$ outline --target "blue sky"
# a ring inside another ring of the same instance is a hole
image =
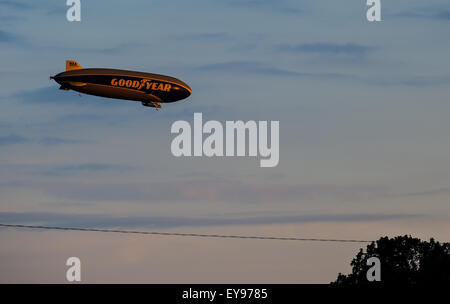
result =
[[[263,232],[271,234],[375,239],[380,236],[404,233],[448,241],[450,184],[449,102],[450,72],[449,49],[450,5],[445,1],[382,1],[382,23],[367,23],[365,1],[274,1],[82,1],[82,22],[68,23],[65,18],[65,1],[0,1],[1,110],[0,115],[0,222],[10,223],[69,224],[85,227],[164,229],[195,232],[224,231],[253,234]],[[170,126],[177,119],[192,121],[194,112],[203,112],[203,120],[280,120],[280,164],[274,168],[260,168],[256,158],[174,158],[170,151]],[[187,100],[164,106],[161,112],[145,108],[138,103],[106,99],[62,91],[48,77],[64,70],[66,59],[78,60],[83,67],[108,67],[173,75],[189,84],[194,92]],[[329,271],[320,274],[311,269],[296,276],[277,264],[287,275],[267,276],[267,282],[327,282],[344,270],[357,248],[342,252],[332,246]],[[10,250],[2,250],[0,267],[12,274],[0,281],[32,281],[35,274],[13,267],[24,262]],[[190,273],[199,282],[233,280],[233,274],[222,271],[232,266],[224,262],[223,268],[196,276],[185,269],[186,279]],[[273,272],[261,265],[241,277],[248,281]],[[29,239],[25,234],[10,230],[1,230],[2,240]],[[167,264],[165,282],[176,282],[180,272]],[[119,245],[111,239],[96,250],[107,255]],[[139,275],[135,270],[120,280],[158,280]],[[209,244],[194,242],[201,252],[213,252]],[[254,259],[257,246],[248,245],[248,260]],[[44,233],[36,233],[35,243],[47,242]],[[82,247],[87,236],[76,234],[76,242]],[[64,280],[56,276],[49,270],[47,281]],[[84,252],[85,258],[97,261],[94,252]],[[132,260],[115,269],[132,269]],[[15,249],[34,252],[23,244]],[[312,258],[309,263],[319,265],[323,261]],[[41,252],[40,261],[53,254]],[[188,252],[194,261],[199,252]],[[106,274],[97,281],[109,281]],[[201,268],[212,266],[205,260]],[[54,250],[63,256],[66,251]]]

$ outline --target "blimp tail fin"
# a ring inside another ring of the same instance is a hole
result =
[[[76,70],[83,69],[83,68],[77,61],[71,60],[66,60],[66,71]]]

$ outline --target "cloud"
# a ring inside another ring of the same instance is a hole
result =
[[[0,6],[20,10],[27,10],[32,9],[35,7],[27,3],[16,1],[4,0],[0,0]]]
[[[384,86],[405,86],[420,87],[427,86],[444,85],[450,83],[450,73],[449,75],[415,76],[408,76],[400,77],[392,79],[388,79],[387,77],[379,78],[374,79],[366,78],[365,82],[372,84]]]
[[[11,26],[19,21],[24,21],[24,18],[22,17],[10,15],[0,15],[0,21],[2,26]]]
[[[0,146],[5,146],[17,144],[30,143],[37,143],[43,145],[50,146],[68,144],[76,144],[85,142],[86,141],[78,140],[68,139],[57,137],[44,137],[40,139],[36,139],[36,140],[19,135],[15,134],[11,134],[7,136],[0,136]]]
[[[78,53],[110,55],[129,54],[130,51],[140,48],[148,48],[151,46],[146,43],[130,42],[126,42],[110,46],[110,47],[97,48],[89,47],[70,47],[58,45],[37,45],[29,41],[25,38],[21,36],[8,32],[0,30],[0,43],[18,44],[22,46],[26,46],[27,48],[32,49],[36,52],[49,52],[47,51],[56,52],[78,54]],[[13,16],[9,16],[5,17],[1,16],[0,15],[1,21],[5,22],[14,21],[20,20],[20,17]]]
[[[320,78],[338,79],[339,78],[353,78],[353,76],[344,74],[336,73],[313,73],[299,72],[283,69],[278,68],[258,62],[248,61],[235,61],[231,62],[226,62],[209,64],[200,66],[193,69],[199,71],[216,72],[236,74],[256,74],[270,76],[293,77]]]
[[[81,113],[79,114],[68,114],[64,115],[57,119],[57,122],[76,122],[95,121],[104,118],[104,116],[96,114],[88,113]]]
[[[57,50],[61,52],[82,53],[91,53],[98,54],[111,55],[128,54],[132,50],[140,48],[148,48],[151,46],[145,43],[129,42],[125,42],[127,43],[123,43],[109,47],[102,48],[76,47],[70,47],[52,46],[51,49],[53,51]]]
[[[43,173],[44,175],[53,176],[65,176],[79,173],[98,172],[110,172],[119,171],[119,172],[132,170],[133,168],[129,166],[104,163],[84,163],[86,164],[66,165],[54,166],[52,169],[48,170]]]
[[[16,144],[20,144],[29,142],[30,140],[26,138],[19,135],[13,134],[11,134],[7,136],[1,136],[0,139],[0,146],[7,146]]]
[[[11,97],[27,104],[36,104],[43,105],[41,104],[53,105],[57,104],[62,105],[84,106],[107,107],[112,107],[122,106],[126,104],[113,99],[108,99],[96,97],[85,94],[80,95],[74,91],[59,90],[59,85],[55,84],[54,86],[25,91],[21,91],[14,94]]]
[[[450,83],[450,75],[441,75],[437,76],[418,76],[402,80],[396,83],[403,85],[410,86],[422,86],[439,85],[446,84]]]
[[[355,43],[341,43],[318,42],[316,43],[306,43],[293,45],[291,44],[281,44],[275,47],[276,51],[285,54],[305,55],[309,56],[307,61],[314,65],[327,66],[331,64],[342,64],[346,66],[365,63],[369,63],[369,55],[379,48]]]
[[[56,14],[56,13],[64,15],[66,10],[67,10],[66,1],[60,1],[58,5],[53,1],[39,1],[39,5],[31,5],[29,1],[23,2],[16,0],[13,1],[9,0],[0,0],[0,7],[8,8],[19,11],[40,10],[44,11],[48,15]]]
[[[10,181],[12,176],[35,176],[39,177],[39,180],[45,180],[45,178],[75,177],[80,176],[85,180],[87,178],[91,178],[94,176],[110,174],[117,175],[127,171],[127,173],[136,169],[135,167],[123,164],[93,162],[70,164],[58,164],[29,162],[19,163],[0,164],[0,175]],[[22,187],[28,184],[26,183],[14,181],[10,182],[6,182],[0,183],[0,187]],[[38,184],[45,189],[50,191],[51,183],[42,182]]]
[[[143,183],[144,182],[126,183],[82,182],[70,181],[25,181],[15,184],[24,187],[40,189],[55,197],[71,199],[82,201],[128,201],[157,202],[170,201],[174,202],[191,201],[206,201],[244,203],[254,203],[288,201],[295,202],[305,200],[357,201],[377,197],[383,197],[387,194],[389,189],[384,186],[360,185],[338,185],[316,184],[311,185],[277,184],[264,183],[256,184],[224,179],[215,179],[211,178],[202,180],[178,180]]]
[[[127,54],[132,50],[139,48],[148,48],[151,46],[148,44],[132,42],[127,42],[129,43],[122,43],[118,45],[106,48],[96,49],[82,48],[77,51],[91,53],[98,53],[112,55],[123,54]],[[69,50],[74,51],[72,47],[71,49]]]
[[[445,10],[447,11],[441,11],[436,13],[434,16],[436,19],[447,20],[449,20],[450,22],[450,10]]]
[[[264,74],[284,76],[299,76],[299,73],[291,71],[276,68],[268,66],[258,62],[236,61],[231,62],[226,62],[203,65],[194,69],[204,71],[230,72],[231,73],[243,73]]]
[[[411,214],[347,214],[343,215],[331,214],[305,215],[271,216],[230,218],[232,217],[199,217],[195,218],[183,217],[130,216],[110,216],[104,215],[82,214],[52,213],[38,212],[0,212],[0,222],[11,224],[31,224],[48,225],[77,228],[114,228],[112,227],[131,228],[166,229],[180,227],[226,226],[233,225],[256,225],[279,224],[320,222],[359,222],[382,221],[397,219],[408,219],[421,217],[421,215]]]
[[[394,14],[393,16],[397,17],[414,18],[428,19],[432,20],[441,21],[450,21],[450,9],[447,7],[419,7],[414,9]]]
[[[56,84],[55,86],[42,88],[31,90],[27,90],[21,91],[12,95],[12,97],[17,99],[26,103],[33,103],[40,104],[44,103],[48,104],[55,103],[70,103],[81,102],[80,97],[73,92],[67,92],[62,90],[58,90],[58,85]]]
[[[278,50],[286,52],[319,54],[338,55],[356,56],[360,57],[365,56],[376,49],[375,47],[368,46],[352,43],[341,44],[333,43],[307,43],[309,44],[287,45],[279,45]]]
[[[205,116],[211,117],[212,116],[228,117],[234,114],[234,109],[229,108],[219,104],[215,104],[211,105],[194,105],[187,107],[179,107],[167,108],[161,116],[158,116],[162,119],[174,121],[172,120],[186,120],[188,121],[193,119],[193,113],[200,112]],[[190,102],[188,101],[182,101],[179,103],[186,102]]]
[[[178,40],[189,40],[199,42],[217,42],[228,41],[233,39],[228,33],[224,32],[215,32],[213,33],[203,33],[185,34],[178,36],[177,37]]]
[[[83,143],[87,141],[78,140],[68,139],[57,137],[45,137],[41,139],[38,142],[43,145],[50,146],[60,145],[67,144],[74,144]]]
[[[124,54],[128,54],[133,50],[141,48],[145,48],[147,49],[151,47],[151,45],[147,43],[131,42],[123,42],[125,43],[116,44],[111,46],[103,47],[86,47],[53,45],[32,45],[33,50],[41,52],[48,52],[46,51],[56,52],[76,54],[82,53],[89,54],[117,55]]]
[[[0,129],[9,129],[13,126],[12,125],[11,123],[0,122]]]
[[[289,3],[289,1],[283,0],[274,1],[270,0],[229,0],[225,2],[228,6],[236,8],[243,8],[248,9],[253,11],[255,10],[268,11],[272,13],[275,12],[284,14],[289,15],[294,15],[303,14],[304,10],[300,8]],[[294,4],[298,5],[298,1]]]
[[[2,30],[0,30],[0,43],[11,44],[19,44],[24,42],[23,38],[17,35],[6,32]]]
[[[412,192],[404,194],[402,195],[405,196],[429,196],[442,195],[446,195],[450,194],[450,188],[437,188],[439,189],[426,190],[424,191]]]
[[[194,71],[207,72],[216,72],[221,74],[225,73],[235,75],[240,75],[251,74],[264,76],[287,77],[293,77],[315,79],[338,80],[349,80],[353,82],[358,82],[371,85],[384,86],[426,86],[441,85],[450,83],[450,75],[420,75],[416,76],[402,75],[390,78],[384,75],[383,77],[375,76],[368,76],[364,74],[360,74],[324,73],[299,72],[275,67],[260,62],[248,61],[233,61],[231,62],[225,62],[208,64],[192,68]],[[356,58],[362,60],[366,57],[358,55]],[[352,59],[351,55],[344,61],[348,63],[347,59]],[[353,63],[361,61],[350,60]],[[334,50],[335,54],[341,52]],[[355,48],[353,52],[358,54]],[[332,52],[330,49],[326,52]],[[359,54],[364,53],[362,50]],[[326,48],[323,49],[324,53]]]

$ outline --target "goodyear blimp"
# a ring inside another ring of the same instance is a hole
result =
[[[82,93],[103,97],[139,101],[143,106],[161,108],[161,104],[175,102],[186,98],[190,96],[192,92],[191,88],[187,84],[176,78],[168,76],[156,74],[124,70],[101,68],[83,68],[78,62],[71,60],[66,60],[66,71],[50,77],[60,84],[60,89],[65,90],[73,90]]]

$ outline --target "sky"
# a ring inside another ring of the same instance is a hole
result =
[[[87,228],[114,228],[156,231],[374,240],[382,236],[408,235],[450,243],[450,103],[448,99],[450,84],[450,5],[444,0],[419,1],[413,0],[382,1],[382,22],[367,22],[365,1],[271,1],[267,0],[181,1],[81,1],[81,22],[67,22],[65,1],[0,1],[0,105],[0,224],[32,224]],[[65,282],[66,259],[77,255],[82,261],[82,282],[199,283],[327,283],[334,280],[339,272],[349,273],[351,260],[363,244],[210,239],[152,236],[106,235],[98,233],[23,230],[0,228],[0,283],[45,282]],[[280,121],[280,162],[275,168],[261,168],[256,157],[174,157],[171,152],[171,124],[179,119],[193,122],[194,112],[201,112],[204,120]],[[77,60],[84,68],[105,67],[171,75],[187,82],[194,92],[188,99],[164,106],[159,112],[135,102],[108,99],[58,90],[58,85],[48,78],[64,70],[66,59]]]

